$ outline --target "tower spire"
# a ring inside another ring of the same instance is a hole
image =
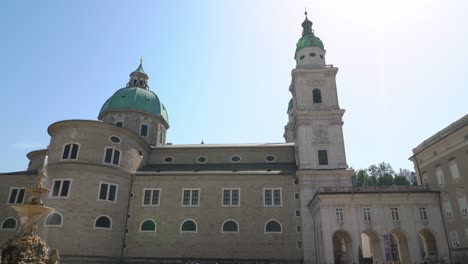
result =
[[[148,89],[148,80],[149,78],[143,69],[143,57],[140,57],[140,63],[137,69],[130,74],[130,79],[128,85],[127,83],[127,87],[137,87],[141,88]]]
[[[305,36],[303,35],[313,34],[312,26],[313,24],[308,18],[307,16],[308,14],[307,10],[305,9],[304,15],[305,13],[305,19],[303,23],[302,24],[303,30],[302,35]]]

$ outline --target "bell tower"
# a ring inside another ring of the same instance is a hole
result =
[[[285,128],[284,136],[287,142],[296,142],[296,161],[299,169],[347,169],[342,127],[343,123],[342,118],[345,111],[339,107],[336,83],[337,68],[325,63],[325,51],[323,43],[314,33],[311,22],[307,17],[307,12],[306,17],[302,25],[303,29],[302,36],[297,43],[295,54],[296,68],[292,70],[292,80],[289,89],[293,97],[289,104],[288,111],[289,121]]]
[[[326,64],[325,59],[326,52],[322,41],[315,34],[306,12],[306,17],[302,25],[303,30],[302,36],[297,43],[295,53],[296,67],[291,71],[292,79],[289,89],[292,95],[288,108],[288,120],[284,135],[286,142],[295,142],[295,156],[297,168],[295,175],[299,182],[299,188],[301,212],[303,250],[304,264],[318,264],[317,260],[323,251],[317,242],[321,235],[322,221],[316,208],[309,208],[309,203],[320,187],[351,186],[351,179],[352,171],[347,169],[342,127],[343,123],[342,118],[345,111],[339,107],[336,83],[336,76],[338,68]]]

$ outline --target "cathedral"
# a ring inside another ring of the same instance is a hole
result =
[[[64,120],[53,123],[48,128],[50,142],[47,148],[28,153],[29,164],[26,170],[0,174],[0,243],[13,236],[20,221],[10,206],[26,201],[25,187],[34,184],[46,160],[48,175],[46,185],[50,191],[43,203],[56,210],[39,222],[38,231],[51,248],[58,248],[63,263],[325,263],[421,263],[428,260],[449,260],[450,254],[440,207],[439,192],[429,185],[405,186],[352,187],[351,172],[347,165],[342,127],[345,110],[340,108],[336,80],[338,68],[326,63],[326,52],[323,42],[315,33],[306,14],[295,50],[296,67],[291,72],[292,79],[289,87],[292,97],[287,107],[288,120],[284,132],[285,143],[267,144],[187,144],[181,145],[165,143],[170,124],[169,111],[148,85],[149,77],[144,71],[142,62],[130,75],[129,82],[104,102],[98,113],[98,120]]]

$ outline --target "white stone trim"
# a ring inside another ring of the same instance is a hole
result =
[[[112,222],[113,222],[111,217],[107,215],[99,215],[99,216],[95,218],[93,226],[94,229],[101,230],[112,230]],[[101,217],[107,217],[110,221],[110,226],[109,228],[101,227],[97,227],[96,225],[96,221]]]
[[[266,221],[264,225],[264,234],[279,234],[283,233],[283,227],[280,221],[276,219],[270,219]],[[268,223],[272,221],[276,222],[280,225],[281,231],[279,232],[273,231],[269,231],[267,232],[266,228]]]
[[[228,187],[224,188],[223,186],[221,194],[221,206],[224,207],[240,207],[241,199],[241,188],[239,187],[234,187],[232,188]],[[236,205],[232,205],[232,190],[238,190],[239,195],[238,200],[238,204]],[[230,204],[226,205],[224,203],[224,192],[225,190],[229,190],[230,192]]]
[[[119,184],[102,181],[99,181],[99,186],[97,196],[97,200],[95,201],[104,202],[116,203],[117,201],[118,196]],[[110,186],[112,185],[116,186],[115,200],[114,201],[108,200],[109,193],[110,191]],[[100,195],[102,184],[107,184],[108,186],[107,192],[106,195],[106,199],[100,199]]]
[[[68,199],[70,195],[73,180],[70,178],[56,178],[58,179],[53,179],[52,184],[52,188],[50,192],[49,193],[49,198],[58,199]],[[70,183],[68,191],[67,196],[60,196],[60,194],[62,191],[63,185],[63,181],[70,181]],[[60,186],[58,193],[58,196],[53,196],[53,192],[55,184],[56,181],[61,181]]]
[[[186,219],[181,222],[179,230],[180,230],[180,233],[198,233],[198,225],[196,221],[192,219],[188,218],[190,219]],[[186,221],[191,221],[195,223],[196,230],[194,231],[182,231],[182,227],[185,222],[188,222]]]
[[[139,226],[139,232],[144,233],[156,233],[158,229],[157,223],[154,219],[150,218],[145,218],[147,219],[142,220]],[[146,230],[142,230],[142,226],[144,222],[146,222],[147,221],[152,221],[155,225],[155,230],[153,231]]]
[[[8,217],[6,218],[2,221],[2,222],[0,226],[0,230],[7,230],[12,231],[17,230],[18,226],[18,220],[14,217]],[[4,228],[3,227],[4,223],[8,220],[10,219],[13,219],[15,222],[15,227],[14,229]]]
[[[199,164],[203,164],[208,162],[208,159],[206,155],[201,155],[196,158],[196,162]],[[205,161],[202,162],[198,160],[201,158],[205,158]]]
[[[222,223],[221,228],[221,233],[233,234],[234,233],[240,233],[240,226],[238,222],[236,220],[232,219],[227,219]],[[237,231],[226,231],[222,230],[224,229],[224,224],[229,221],[232,221],[236,223],[237,227]]]
[[[281,198],[283,197],[282,192],[282,187],[264,187],[263,190],[263,207],[282,207],[283,203],[282,202],[283,199]],[[272,204],[270,205],[266,205],[265,202],[265,192],[266,190],[270,190],[272,191],[272,195],[271,198]],[[275,205],[274,202],[274,190],[279,190],[280,192],[280,203],[279,205]]]
[[[201,189],[202,188],[182,188],[181,199],[181,206],[184,207],[200,207]],[[190,191],[190,201],[189,199],[190,204],[186,205],[183,204],[184,200],[184,191],[186,191],[186,190]],[[193,192],[194,190],[198,190],[198,200],[196,205],[192,205],[192,198]]]
[[[55,211],[51,213],[46,216],[44,220],[44,226],[47,227],[62,227],[63,225],[63,215],[60,213],[56,211]],[[49,216],[53,215],[54,214],[58,214],[61,218],[60,225],[49,225],[47,224],[47,220]]]
[[[114,146],[106,146],[105,148],[104,146],[103,160],[103,164],[110,165],[110,166],[114,166],[118,167],[120,165],[120,161],[122,157],[122,151],[116,147]],[[111,159],[110,163],[109,163],[105,161],[107,149],[111,149],[113,150],[112,152]],[[114,164],[113,162],[116,149],[118,152],[119,150],[119,158],[117,164]]]
[[[239,155],[234,155],[230,157],[230,162],[235,163],[240,163],[242,161],[242,157]],[[233,159],[234,157],[238,157],[239,159],[239,161],[234,161]]]
[[[273,154],[269,154],[267,155],[266,155],[264,159],[265,159],[266,162],[272,163],[277,161],[277,160],[276,156],[272,155]],[[268,159],[267,161],[267,157],[271,157],[269,156],[273,157],[273,160],[269,161]]]
[[[62,146],[62,150],[60,154],[60,161],[74,161],[78,160],[80,153],[81,148],[81,144],[73,140],[63,144]],[[72,159],[71,156],[72,151],[73,147],[74,144],[78,145],[78,149],[77,154],[75,159]],[[70,149],[69,154],[67,159],[63,159],[63,156],[65,148],[68,145],[70,145]]]
[[[144,207],[159,207],[161,202],[161,188],[157,187],[158,188],[143,188],[143,192],[141,206]],[[151,195],[150,204],[144,204],[145,194],[146,189],[151,191]],[[153,196],[154,192],[152,191],[157,190],[159,191],[158,196],[158,204],[155,205],[151,203]]]
[[[109,138],[108,138],[112,145],[113,144],[120,144],[122,140],[121,139],[119,136],[114,135],[110,135]],[[112,138],[115,137],[120,141],[116,143],[112,141]]]

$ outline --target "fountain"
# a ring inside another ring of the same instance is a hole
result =
[[[44,264],[58,264],[60,258],[57,249],[52,249],[49,256],[47,256],[47,247],[45,242],[36,234],[37,222],[42,216],[52,213],[55,209],[44,206],[41,196],[49,191],[42,184],[47,175],[47,156],[46,156],[43,167],[40,171],[37,185],[26,188],[26,192],[30,194],[28,200],[25,204],[12,206],[19,216],[20,226],[14,236],[0,246],[0,250],[1,256],[0,263],[7,264],[14,264],[18,263],[25,264],[31,263]]]

